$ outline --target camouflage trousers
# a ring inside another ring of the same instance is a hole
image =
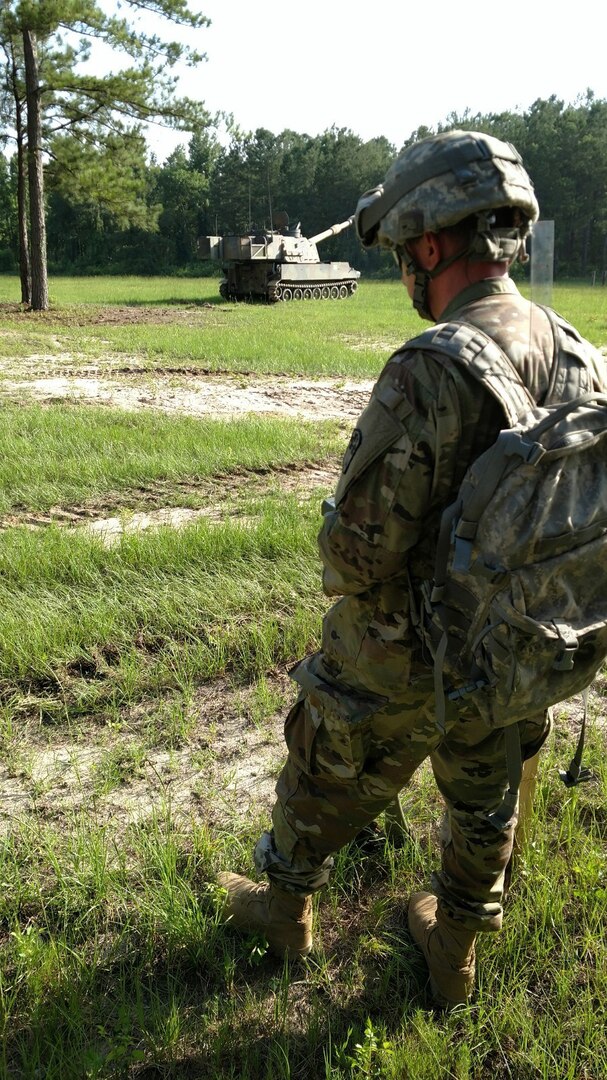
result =
[[[370,692],[358,683],[354,671],[348,673],[348,683],[328,671],[321,653],[302,662],[293,674],[303,691],[286,718],[284,731],[289,755],[277,782],[272,831],[263,834],[255,850],[256,867],[283,888],[302,893],[315,892],[327,882],[333,862],[332,855],[349,842],[393,801],[418,767],[429,756],[437,784],[446,804],[449,822],[440,868],[433,876],[433,888],[445,913],[471,930],[497,930],[501,927],[504,878],[512,853],[514,827],[498,831],[484,816],[500,804],[508,783],[503,729],[490,730],[469,702],[463,706],[448,705],[445,734],[440,734],[435,723],[433,674],[425,668],[395,700]],[[534,756],[549,732],[549,720],[543,713],[519,724],[523,760]]]

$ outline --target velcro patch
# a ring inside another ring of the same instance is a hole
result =
[[[351,463],[353,458],[360,446],[363,440],[362,432],[359,428],[355,428],[352,433],[348,446],[344,455],[343,462],[342,473],[346,473]]]

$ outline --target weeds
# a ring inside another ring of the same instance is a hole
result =
[[[597,785],[576,794],[565,810],[572,847],[559,849],[562,809],[553,748],[549,749],[541,780],[541,800],[547,809],[538,815],[535,839],[525,852],[510,900],[504,932],[482,939],[479,951],[479,992],[473,1004],[442,1016],[426,1009],[424,964],[411,944],[403,916],[408,895],[420,875],[427,879],[435,857],[420,786],[418,807],[411,807],[412,826],[422,841],[416,852],[384,846],[365,867],[354,849],[342,854],[330,891],[317,902],[315,951],[303,965],[284,966],[267,956],[262,942],[236,937],[220,924],[221,891],[212,884],[218,867],[242,865],[241,840],[207,829],[203,820],[176,818],[169,801],[147,822],[130,826],[122,836],[86,812],[59,831],[37,819],[21,824],[4,843],[0,863],[3,885],[2,924],[6,931],[0,986],[3,1014],[5,1076],[32,1076],[42,1067],[47,1077],[122,1076],[137,1068],[153,1067],[170,1076],[298,1077],[450,1078],[600,1078],[607,1068],[605,901],[595,872],[605,847],[596,823],[605,792]],[[605,748],[596,738],[589,754],[593,766]],[[581,865],[587,875],[585,892],[576,891]]]

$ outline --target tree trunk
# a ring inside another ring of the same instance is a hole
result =
[[[583,229],[581,258],[582,262],[581,271],[582,269],[582,276],[586,276],[589,259],[590,243],[592,224],[592,220],[587,220]]]
[[[31,305],[33,310],[46,310],[48,306],[47,258],[46,243],[46,228],[44,208],[44,182],[42,162],[41,137],[40,94],[35,34],[30,30],[23,30],[27,113],[27,128],[28,146],[27,151],[30,216],[31,262]]]
[[[26,159],[22,131],[18,126],[17,131],[17,166],[18,170],[17,183],[18,224],[19,236],[19,259],[21,290],[21,302],[25,304],[31,304],[31,282],[29,248],[29,241],[27,223],[26,174]]]
[[[26,195],[27,181],[27,165],[25,153],[25,145],[22,100],[20,99],[17,65],[13,48],[11,41],[12,81],[12,85],[15,104],[15,117],[17,152],[17,194],[19,259],[21,290],[21,302],[29,305],[31,298],[31,284],[29,250],[29,238],[27,220],[27,199]]]

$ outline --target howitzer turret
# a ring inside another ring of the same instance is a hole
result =
[[[220,294],[225,299],[263,298],[269,301],[311,299],[333,299],[344,298],[355,293],[360,273],[345,262],[321,262],[316,245],[331,236],[340,233],[351,225],[353,218],[332,226],[310,238],[303,237],[299,223],[295,228],[289,228],[287,214],[281,213],[274,216],[272,230],[251,230],[250,234],[200,237],[198,241],[199,257],[220,262],[225,276],[220,284]]]

